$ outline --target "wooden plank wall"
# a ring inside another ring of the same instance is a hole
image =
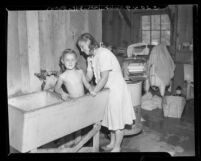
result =
[[[12,12],[8,12],[8,33],[7,54],[7,80],[8,94],[11,93],[17,93],[21,94],[21,91],[23,90],[20,90],[22,81],[21,80],[21,64],[19,47],[19,43],[18,22],[18,12],[14,11]],[[27,61],[26,59],[25,61]],[[22,65],[24,65],[23,63]]]
[[[190,42],[188,41],[192,42],[193,38],[193,12],[192,8],[193,10],[193,5],[178,5],[178,20],[177,31],[177,35],[178,41],[177,39],[178,44],[185,42]]]
[[[38,79],[38,78],[34,76],[34,73],[39,72],[40,72],[40,61],[39,44],[39,31],[38,16],[38,12],[36,11],[28,11],[30,12],[26,12],[27,31],[28,46],[28,50],[27,52],[28,56],[29,74],[29,80],[30,84],[29,89],[30,92],[33,92],[37,90],[40,90],[40,85],[41,83]],[[19,38],[20,40],[20,37]],[[25,67],[26,69],[26,66]]]
[[[173,87],[173,91],[174,93],[177,87],[177,86],[181,86],[184,92],[186,87],[185,88],[184,77],[184,64],[187,63],[192,63],[193,61],[193,52],[191,51],[181,51],[183,50],[178,51],[178,46],[182,44],[184,42],[192,42],[193,38],[193,5],[178,5],[178,18],[177,25],[176,40],[176,44],[177,48],[175,60],[177,61],[175,62],[176,66],[174,80]]]
[[[184,85],[184,79],[183,62],[189,62],[192,57],[193,52],[179,52],[175,49],[178,48],[178,45],[184,42],[192,42],[193,38],[193,5],[170,5],[169,8],[173,17],[171,19],[172,26],[171,26],[173,30],[171,40],[171,45],[170,49],[176,64],[174,86],[173,91],[179,85],[183,87]],[[125,10],[127,16],[131,23],[131,27],[129,27],[124,19],[120,15],[117,10],[103,10],[103,34],[102,38],[104,43],[112,45],[115,47],[126,47],[130,44],[139,42],[142,40],[140,31],[141,25],[140,19],[141,15],[146,13],[142,11],[137,12],[136,10]],[[146,14],[152,14],[151,11]],[[152,12],[156,13],[157,11]],[[117,60],[121,60],[120,58]],[[165,11],[158,11],[161,12]]]
[[[98,41],[102,41],[102,14],[101,10],[50,10],[44,11],[8,11],[8,21],[7,54],[7,87],[8,97],[19,95],[24,93],[28,93],[40,90],[41,82],[34,75],[34,73],[38,72],[42,69],[51,70],[59,70],[59,58],[63,50],[67,48],[71,48],[78,51],[75,45],[77,39],[79,35],[85,32],[91,33]],[[78,66],[81,67],[85,72],[86,68],[86,62],[84,58],[78,54],[79,55]]]
[[[113,45],[115,47],[126,47],[131,44],[136,43],[141,41],[140,28],[140,14],[136,14],[135,15],[134,10],[124,10],[124,12],[131,24],[131,26],[128,25],[123,16],[120,15],[118,9],[114,9],[112,10],[103,10],[103,35],[102,37],[104,42],[107,44]]]
[[[18,12],[18,22],[21,22],[19,23],[18,24],[18,32],[20,38],[19,41],[19,52],[20,56],[19,57],[21,61],[20,60],[21,78],[21,83],[23,86],[22,90],[24,91],[22,92],[28,92],[30,84],[29,69],[29,64],[28,57],[29,59],[27,52],[28,54],[28,42],[27,29],[26,12],[24,11],[20,11],[22,12]],[[10,60],[11,63],[14,60]],[[8,64],[10,64],[9,61]],[[11,35],[14,36],[16,35]],[[9,56],[9,51],[8,54]]]

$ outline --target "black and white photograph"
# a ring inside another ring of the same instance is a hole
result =
[[[120,7],[81,7],[67,8],[63,7],[57,8],[17,10],[7,9],[7,97],[9,148],[9,154],[18,153],[120,153],[131,152],[136,153],[153,152],[166,153],[171,157],[194,157],[196,153],[195,125],[194,84],[194,72],[196,44],[195,39],[197,4],[172,4],[160,7],[148,6],[132,7],[128,6]]]

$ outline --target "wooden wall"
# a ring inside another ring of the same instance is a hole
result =
[[[177,21],[176,43],[176,53],[175,62],[176,66],[175,73],[173,88],[173,91],[175,91],[177,87],[177,86],[181,86],[183,90],[183,93],[185,93],[186,88],[184,80],[184,64],[193,64],[193,55],[194,55],[193,51],[180,49],[179,51],[179,46],[181,46],[183,42],[188,42],[193,43],[193,5],[178,5],[177,8],[178,8],[177,13],[178,16]]]
[[[104,43],[109,44],[115,47],[126,47],[131,44],[139,42],[141,40],[140,33],[140,16],[133,13],[133,10],[123,10],[124,13],[130,23],[131,24],[127,23],[127,22],[124,17],[120,14],[118,9],[112,9],[108,10],[103,10],[103,34],[102,38]]]
[[[175,61],[176,66],[173,91],[175,91],[175,88],[179,85],[184,88],[184,78],[183,63],[193,63],[193,51],[188,52],[178,51],[178,46],[185,42],[192,42],[193,38],[193,5],[169,5],[168,7],[160,10],[159,11],[155,10],[124,10],[125,13],[131,24],[130,27],[123,16],[119,15],[119,10],[115,9],[111,10],[103,10],[103,34],[102,38],[105,43],[111,45],[115,47],[126,47],[130,44],[134,43],[141,42],[141,36],[140,32],[141,24],[140,19],[141,15],[148,14],[166,13],[170,16],[171,26],[171,41],[170,52],[172,56]]]
[[[193,24],[192,26],[193,22],[193,5],[178,5],[178,15],[177,32],[177,42],[178,44],[188,41],[192,42],[193,38]]]
[[[8,11],[8,23],[7,46],[7,88],[8,96],[20,95],[24,93],[28,93],[40,90],[41,82],[38,78],[34,76],[34,73],[40,72],[40,69],[53,70],[60,70],[58,65],[60,56],[62,51],[67,48],[71,48],[77,50],[75,43],[79,35],[85,32],[91,33],[98,41],[102,41],[102,12],[99,10],[50,10],[44,11]],[[79,55],[78,65],[84,70],[86,70],[86,62],[84,58]]]

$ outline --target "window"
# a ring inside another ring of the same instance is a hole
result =
[[[170,45],[170,22],[169,18],[167,14],[163,14],[161,15],[150,15],[142,16],[141,19],[142,25],[141,23],[142,29],[141,31],[142,35],[142,41],[146,42],[147,44],[156,45],[165,41],[166,45]]]

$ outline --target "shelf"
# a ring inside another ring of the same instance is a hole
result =
[[[187,51],[189,52],[185,51],[184,52],[182,51],[177,51],[176,54],[175,61],[176,63],[187,64],[193,64],[193,52],[191,51]]]

